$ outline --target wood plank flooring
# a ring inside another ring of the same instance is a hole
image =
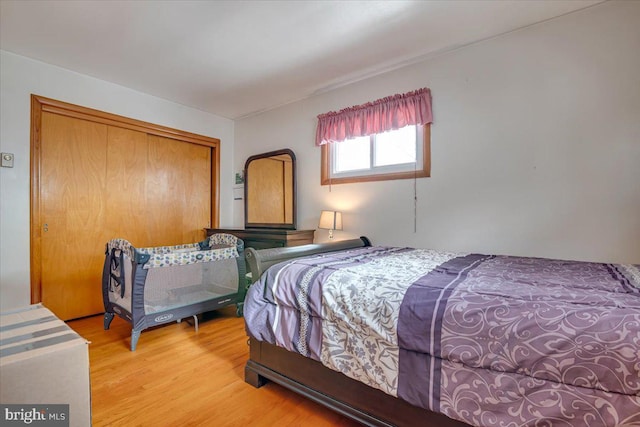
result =
[[[116,316],[109,331],[103,330],[102,315],[71,321],[67,324],[89,341],[92,401],[92,426],[346,426],[360,425],[272,382],[258,389],[244,383],[244,365],[248,358],[248,348],[243,319],[235,317],[235,307],[228,307],[207,316],[208,320],[201,322],[198,332],[186,322],[171,324],[143,331],[135,352],[129,351],[131,325]]]

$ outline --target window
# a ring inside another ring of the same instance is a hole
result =
[[[321,184],[326,185],[351,182],[370,181],[427,177],[430,173],[430,125],[432,121],[431,93],[429,88],[422,88],[411,92],[390,96],[360,105],[318,115],[315,145],[322,147]]]
[[[412,125],[386,132],[322,145],[322,166],[321,181],[322,185],[368,181],[388,180],[430,176],[430,124],[425,125]]]

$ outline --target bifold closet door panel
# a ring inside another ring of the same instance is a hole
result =
[[[203,224],[209,224],[211,216],[211,188],[212,160],[210,147],[182,142],[149,134],[148,139],[149,145],[148,160],[146,172],[146,192],[147,214],[145,219],[148,242],[144,246],[165,246],[198,241],[203,239]]]
[[[41,265],[42,303],[63,320],[94,314],[103,311],[100,285],[102,266],[104,259],[104,232],[107,209],[104,193],[107,173],[107,142],[108,126],[92,122],[50,113],[42,113],[42,130],[40,183],[41,219]]]
[[[148,142],[146,133],[113,126],[109,126],[108,131],[107,157],[108,165],[104,195],[106,202],[105,229],[101,237],[105,243],[111,239],[118,237],[125,238],[139,247],[147,246],[146,217],[146,175],[148,159]]]

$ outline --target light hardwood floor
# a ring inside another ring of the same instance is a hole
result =
[[[131,326],[116,316],[109,331],[103,330],[102,315],[68,322],[68,325],[89,341],[93,426],[354,426],[360,425],[271,382],[258,390],[244,382],[244,366],[249,354],[243,319],[235,317],[235,307],[228,307],[218,311],[200,324],[199,332],[185,322],[171,324],[143,331],[135,352],[129,351]]]

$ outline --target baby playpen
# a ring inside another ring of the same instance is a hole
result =
[[[111,239],[106,246],[106,255],[103,272],[102,287],[105,312],[104,319],[104,328],[108,330],[115,313],[132,324],[131,351],[135,351],[140,334],[146,328],[194,316],[197,329],[197,314],[236,304],[238,317],[242,315],[242,306],[246,291],[244,248],[243,241],[229,234],[214,234],[202,242],[182,245],[144,248],[136,248],[124,239]]]

